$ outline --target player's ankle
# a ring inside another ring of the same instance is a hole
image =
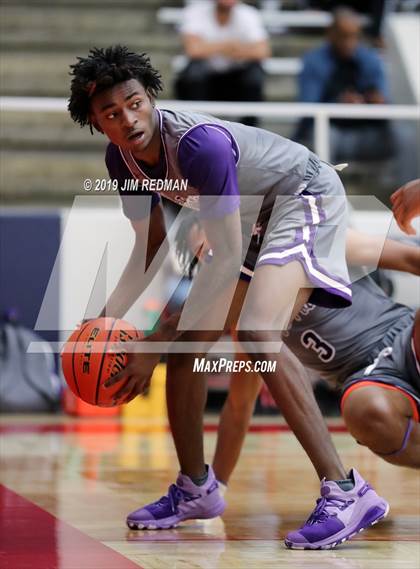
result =
[[[349,474],[344,469],[338,468],[333,468],[325,470],[321,471],[318,471],[321,480],[325,478],[327,480],[332,481],[345,480],[347,479]]]
[[[207,482],[209,473],[209,469],[208,465],[205,465],[205,469],[203,473],[199,475],[187,475],[193,483],[197,486],[202,486]]]

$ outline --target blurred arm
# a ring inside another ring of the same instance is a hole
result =
[[[387,269],[397,270],[414,274],[415,275],[420,275],[420,248],[390,239],[385,239],[381,236],[370,235],[348,228],[346,242],[346,257],[349,265],[365,265]]]
[[[117,318],[122,318],[128,310],[134,303],[153,278],[156,271],[150,271],[146,272],[157,251],[165,240],[166,232],[162,208],[160,204],[153,208],[150,218],[149,217],[139,220],[130,220],[135,234],[135,242],[130,257],[119,281],[115,289],[110,296],[100,316],[108,315]],[[147,248],[144,246],[147,242]]]
[[[236,60],[262,60],[270,56],[271,51],[269,46],[268,41],[264,40],[255,42],[239,42],[235,41],[213,42],[209,42],[196,35],[186,33],[183,37],[183,44],[186,55],[191,59],[205,59],[217,56],[224,56]]]

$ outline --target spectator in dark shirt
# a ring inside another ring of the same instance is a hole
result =
[[[303,68],[299,78],[299,100],[303,102],[324,103],[368,104],[382,104],[388,101],[388,90],[382,61],[374,49],[364,46],[360,43],[361,29],[360,17],[350,9],[342,8],[334,12],[334,19],[328,33],[328,41],[320,47],[306,54],[303,61]],[[331,146],[334,160],[370,160],[390,158],[394,152],[394,137],[389,122],[385,120],[366,120],[336,119],[331,122]],[[309,144],[313,134],[312,120],[303,120],[298,130],[297,139]]]

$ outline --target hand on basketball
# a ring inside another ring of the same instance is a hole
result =
[[[122,402],[126,399],[129,399],[136,395],[142,394],[148,390],[154,369],[160,360],[160,354],[129,353],[129,344],[124,343],[123,350],[127,352],[127,363],[123,370],[109,379],[104,383],[104,387],[108,388],[120,383],[122,387],[114,394],[114,402]],[[112,351],[120,349],[117,345]]]

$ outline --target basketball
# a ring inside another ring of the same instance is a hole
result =
[[[72,333],[65,345],[61,355],[63,373],[68,386],[75,395],[90,404],[102,407],[110,407],[116,405],[113,401],[114,396],[122,387],[121,383],[106,389],[103,384],[112,376],[117,374],[125,367],[127,359],[126,352],[122,351],[115,353],[109,352],[110,347],[116,343],[131,342],[144,336],[130,323],[120,319],[105,317],[88,321]],[[126,403],[135,397],[135,393],[122,402]]]

